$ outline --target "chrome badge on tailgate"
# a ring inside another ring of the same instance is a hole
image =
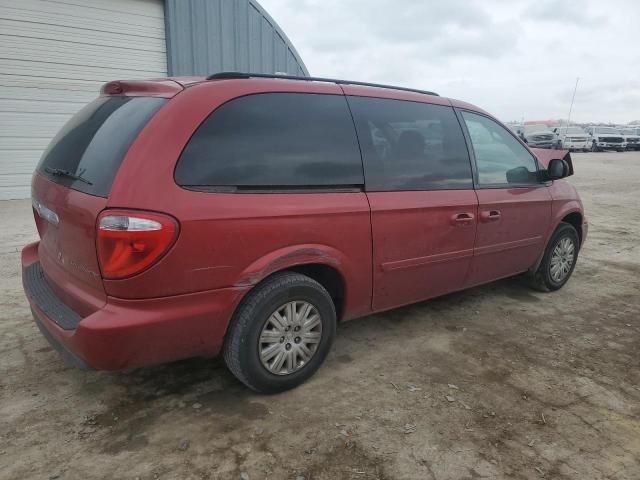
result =
[[[42,218],[55,226],[59,225],[59,218],[57,214],[53,211],[34,198],[33,197],[32,204],[34,209],[38,214]]]

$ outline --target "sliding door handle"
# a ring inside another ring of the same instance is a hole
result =
[[[473,223],[475,217],[473,213],[465,212],[454,214],[451,218],[451,223],[456,226],[462,226],[469,225]]]
[[[482,222],[493,222],[497,221],[501,219],[501,212],[498,210],[489,210],[485,211],[481,211],[480,218]]]

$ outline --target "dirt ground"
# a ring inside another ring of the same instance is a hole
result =
[[[12,479],[392,479],[640,479],[640,153],[574,154],[576,175],[570,180],[580,188],[592,228],[572,279],[560,293],[535,293],[520,279],[510,279],[427,302],[343,324],[327,362],[310,382],[291,392],[269,397],[252,393],[234,380],[219,360],[192,360],[126,373],[84,372],[66,367],[37,330],[23,294],[19,272],[19,248],[35,236],[29,201],[0,202],[0,479]]]

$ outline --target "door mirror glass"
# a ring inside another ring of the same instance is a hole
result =
[[[569,167],[568,163],[564,160],[558,159],[552,159],[549,163],[547,170],[548,176],[551,180],[555,180],[564,178],[569,175]]]

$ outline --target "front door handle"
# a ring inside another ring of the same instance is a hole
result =
[[[475,217],[473,213],[465,212],[454,214],[451,218],[451,223],[456,226],[462,226],[469,225],[473,223]]]
[[[501,216],[501,212],[498,210],[489,210],[485,211],[481,211],[480,218],[482,222],[492,222],[500,220]]]

